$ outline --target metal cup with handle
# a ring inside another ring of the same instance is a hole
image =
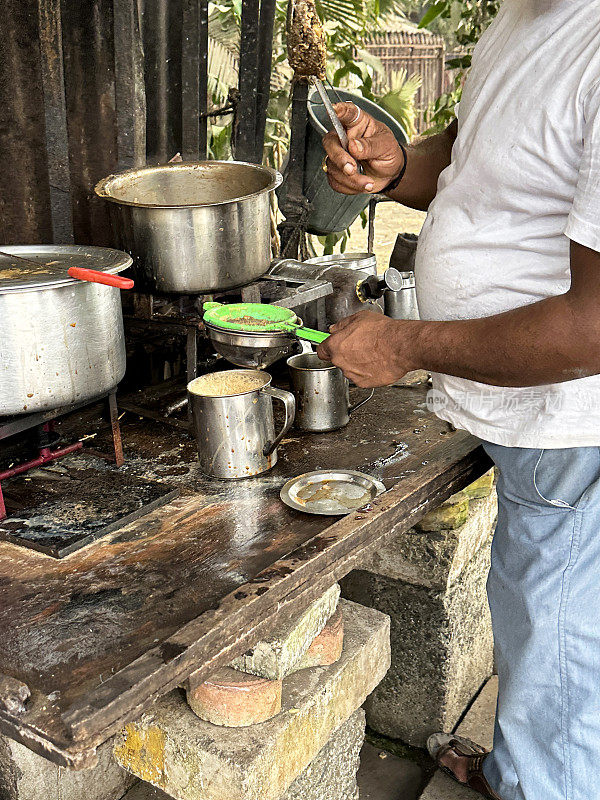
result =
[[[373,396],[373,390],[357,404],[351,405],[349,398],[349,383],[340,369],[329,362],[323,361],[314,353],[304,353],[288,358],[287,362],[290,373],[291,385],[296,401],[296,413],[295,424],[299,429],[312,432],[323,432],[336,430],[348,424],[351,414]]]
[[[189,401],[191,406],[201,469],[206,475],[223,479],[237,479],[260,474],[275,465],[277,461],[277,446],[294,421],[295,407],[294,395],[271,386],[271,375],[261,370],[238,369],[203,375],[188,384]],[[275,435],[273,411],[273,399],[281,400],[285,409],[285,423],[279,434]]]

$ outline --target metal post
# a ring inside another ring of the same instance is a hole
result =
[[[287,191],[285,201],[280,209],[285,217],[285,222],[280,224],[281,243],[282,257],[297,259],[303,237],[304,223],[309,207],[308,203],[303,193],[306,141],[308,83],[304,80],[296,80],[293,85],[292,98],[291,127],[291,135],[286,184]]]
[[[263,155],[267,109],[270,94],[270,88],[272,65],[273,33],[276,4],[275,0],[262,0],[260,8],[259,29],[258,70],[257,103],[255,143],[256,149],[255,155],[257,163],[261,163]]]
[[[144,59],[139,22],[137,4],[134,0],[113,0],[114,27],[115,89],[115,98],[117,122],[117,149],[119,170],[142,166],[146,163],[146,105],[144,79]]]
[[[40,34],[40,58],[44,104],[46,147],[48,162],[48,174],[50,190],[50,209],[52,220],[53,243],[68,244],[73,243],[73,231],[71,185],[69,166],[69,155],[63,61],[60,0],[39,0],[38,7]]]
[[[367,253],[373,253],[375,227],[375,221],[376,209],[378,201],[376,197],[372,197],[369,202],[368,213],[368,234]]]
[[[240,97],[233,139],[234,150],[236,159],[244,161],[256,162],[257,97],[258,93],[258,43],[259,21],[259,0],[243,0],[242,5],[239,75],[239,87]]]
[[[186,371],[187,383],[189,383],[197,377],[198,371],[198,357],[197,328],[188,328],[186,339]],[[190,403],[187,410],[188,422],[192,425],[192,408]]]
[[[200,0],[199,17],[199,78],[198,82],[199,102],[199,118],[200,116],[198,147],[200,160],[206,159],[207,154],[207,135],[208,121],[206,115],[208,108],[208,13],[209,5],[208,0]]]
[[[124,458],[121,433],[119,421],[118,408],[116,398],[116,391],[112,391],[108,396],[109,411],[115,456],[115,463],[118,468],[124,464]]]

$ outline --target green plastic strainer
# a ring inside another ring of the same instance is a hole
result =
[[[209,302],[203,304],[204,312],[204,320],[210,324],[223,329],[240,332],[258,333],[279,332],[289,332],[302,339],[318,344],[322,343],[330,334],[304,327],[292,310],[278,306],[260,303],[242,303],[224,304]]]

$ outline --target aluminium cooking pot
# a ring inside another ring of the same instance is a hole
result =
[[[7,255],[0,258],[0,416],[13,415],[51,410],[100,397],[115,388],[124,375],[126,357],[120,291],[112,286],[72,279],[66,272],[71,267],[91,268],[114,275],[129,267],[132,259],[125,253],[107,248],[83,246],[28,245],[1,247]]]
[[[225,290],[249,284],[268,271],[271,254],[270,196],[282,181],[281,175],[269,167],[241,162],[205,161],[168,164],[135,169],[106,177],[95,188],[96,194],[109,202],[111,219],[118,246],[132,254],[137,278],[151,291],[193,294]]]

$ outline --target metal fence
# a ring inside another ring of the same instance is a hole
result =
[[[382,62],[385,71],[384,75],[376,74],[374,80],[375,91],[385,91],[387,85],[393,72],[406,69],[407,77],[417,73],[422,78],[422,84],[417,93],[415,100],[417,112],[417,132],[422,132],[425,126],[425,111],[444,92],[445,68],[444,42],[442,38],[425,31],[403,30],[380,32],[364,47]]]

